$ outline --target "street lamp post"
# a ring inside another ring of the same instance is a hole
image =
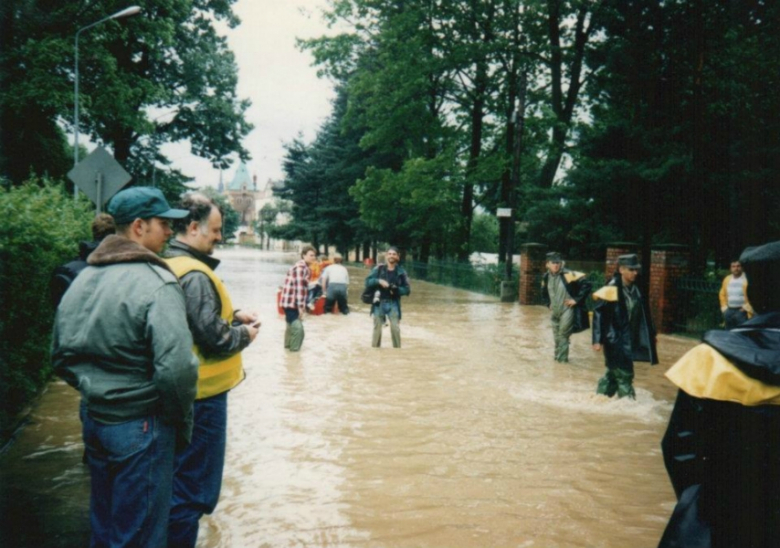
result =
[[[78,166],[79,160],[79,37],[82,32],[107,21],[132,16],[138,14],[142,9],[138,6],[131,6],[91,24],[81,28],[76,32],[74,45],[75,47],[74,86],[74,130],[75,134],[74,143],[74,167]],[[78,197],[78,187],[74,185],[74,197]]]

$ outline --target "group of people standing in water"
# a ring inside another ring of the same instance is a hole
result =
[[[261,326],[256,313],[234,307],[224,284],[215,272],[220,262],[211,255],[221,238],[222,214],[216,202],[198,193],[187,194],[174,209],[157,189],[137,187],[119,192],[107,206],[116,225],[93,246],[64,292],[52,291],[59,303],[53,334],[52,361],[56,373],[81,392],[83,435],[91,478],[90,520],[93,546],[195,546],[201,516],[212,512],[218,502],[224,466],[228,392],[244,379],[241,351],[254,341]],[[665,375],[679,390],[662,444],[664,461],[678,500],[659,547],[769,548],[779,545],[780,531],[780,329],[780,241],[745,249],[723,283],[721,303],[728,328],[707,331],[700,344],[681,357]],[[604,355],[606,370],[595,391],[606,396],[635,398],[633,362],[657,363],[656,338],[646,301],[636,283],[642,268],[635,254],[619,256],[613,278],[595,292],[583,274],[566,269],[560,253],[549,253],[542,285],[545,302],[552,312],[555,361],[565,364],[569,359],[569,336],[589,328],[588,297],[593,297],[592,349]],[[410,284],[396,248],[387,249],[385,263],[373,268],[363,284],[373,320],[372,346],[380,347],[383,326],[389,322],[394,347],[400,347],[400,298],[410,294]],[[308,245],[287,275],[282,303],[288,327],[284,346],[299,350],[304,334],[295,325],[305,311],[310,264],[317,252]],[[159,256],[170,236],[175,235],[164,257]]]
[[[745,249],[738,260],[731,262],[731,274],[724,279],[719,298],[726,328],[705,332],[701,343],[681,357],[665,375],[679,390],[662,444],[664,462],[678,500],[658,548],[772,548],[780,545],[780,431],[780,251],[780,241]],[[633,361],[657,362],[655,330],[645,301],[635,282],[642,269],[636,255],[619,256],[615,273],[605,286],[591,294],[594,301],[592,336],[593,349],[604,353],[607,372],[598,382],[597,393],[609,396],[636,398],[633,383]],[[542,285],[544,302],[551,309],[556,362],[568,362],[569,335],[588,329],[587,299],[592,289],[584,274],[565,270],[559,253],[549,253]]]

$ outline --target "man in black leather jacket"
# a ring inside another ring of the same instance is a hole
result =
[[[655,340],[655,331],[645,302],[635,282],[641,270],[636,254],[618,256],[618,269],[610,282],[592,295],[596,302],[594,310],[592,332],[593,350],[604,351],[606,370],[605,375],[599,380],[596,392],[611,397],[616,394],[619,398],[628,397],[635,400],[635,392],[632,384],[634,376],[633,361],[642,361],[658,364]]]

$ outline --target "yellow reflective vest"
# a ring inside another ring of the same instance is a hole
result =
[[[217,395],[232,389],[244,379],[241,351],[227,358],[210,359],[204,356],[196,343],[192,348],[199,361],[199,367],[196,399],[202,399]],[[203,263],[193,258],[184,256],[179,256],[165,259],[176,276],[180,278],[193,271],[201,272],[208,276],[216,289],[222,305],[220,317],[230,324],[233,320],[234,310],[229,296],[224,285],[214,272]]]

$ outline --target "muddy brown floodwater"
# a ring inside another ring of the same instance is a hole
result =
[[[637,364],[637,401],[610,400],[593,393],[603,369],[603,357],[590,349],[590,331],[572,337],[571,364],[553,362],[549,314],[544,308],[502,303],[491,297],[412,280],[412,295],[403,299],[402,349],[393,350],[388,330],[381,349],[370,349],[372,324],[367,307],[358,300],[366,270],[350,268],[352,315],[307,317],[304,349],[296,355],[283,350],[284,321],[275,310],[275,293],[295,255],[226,248],[216,254],[224,261],[219,270],[237,307],[259,310],[263,323],[259,337],[243,355],[248,378],[230,394],[227,459],[222,497],[214,515],[203,518],[198,547],[536,547],[639,548],[656,546],[675,501],[663,464],[660,444],[675,392],[662,374],[694,342],[676,337],[659,337],[660,367]],[[4,547],[82,547],[88,544],[88,472],[80,461],[82,449],[75,390],[54,381],[32,412],[30,421],[0,457],[0,543]]]

